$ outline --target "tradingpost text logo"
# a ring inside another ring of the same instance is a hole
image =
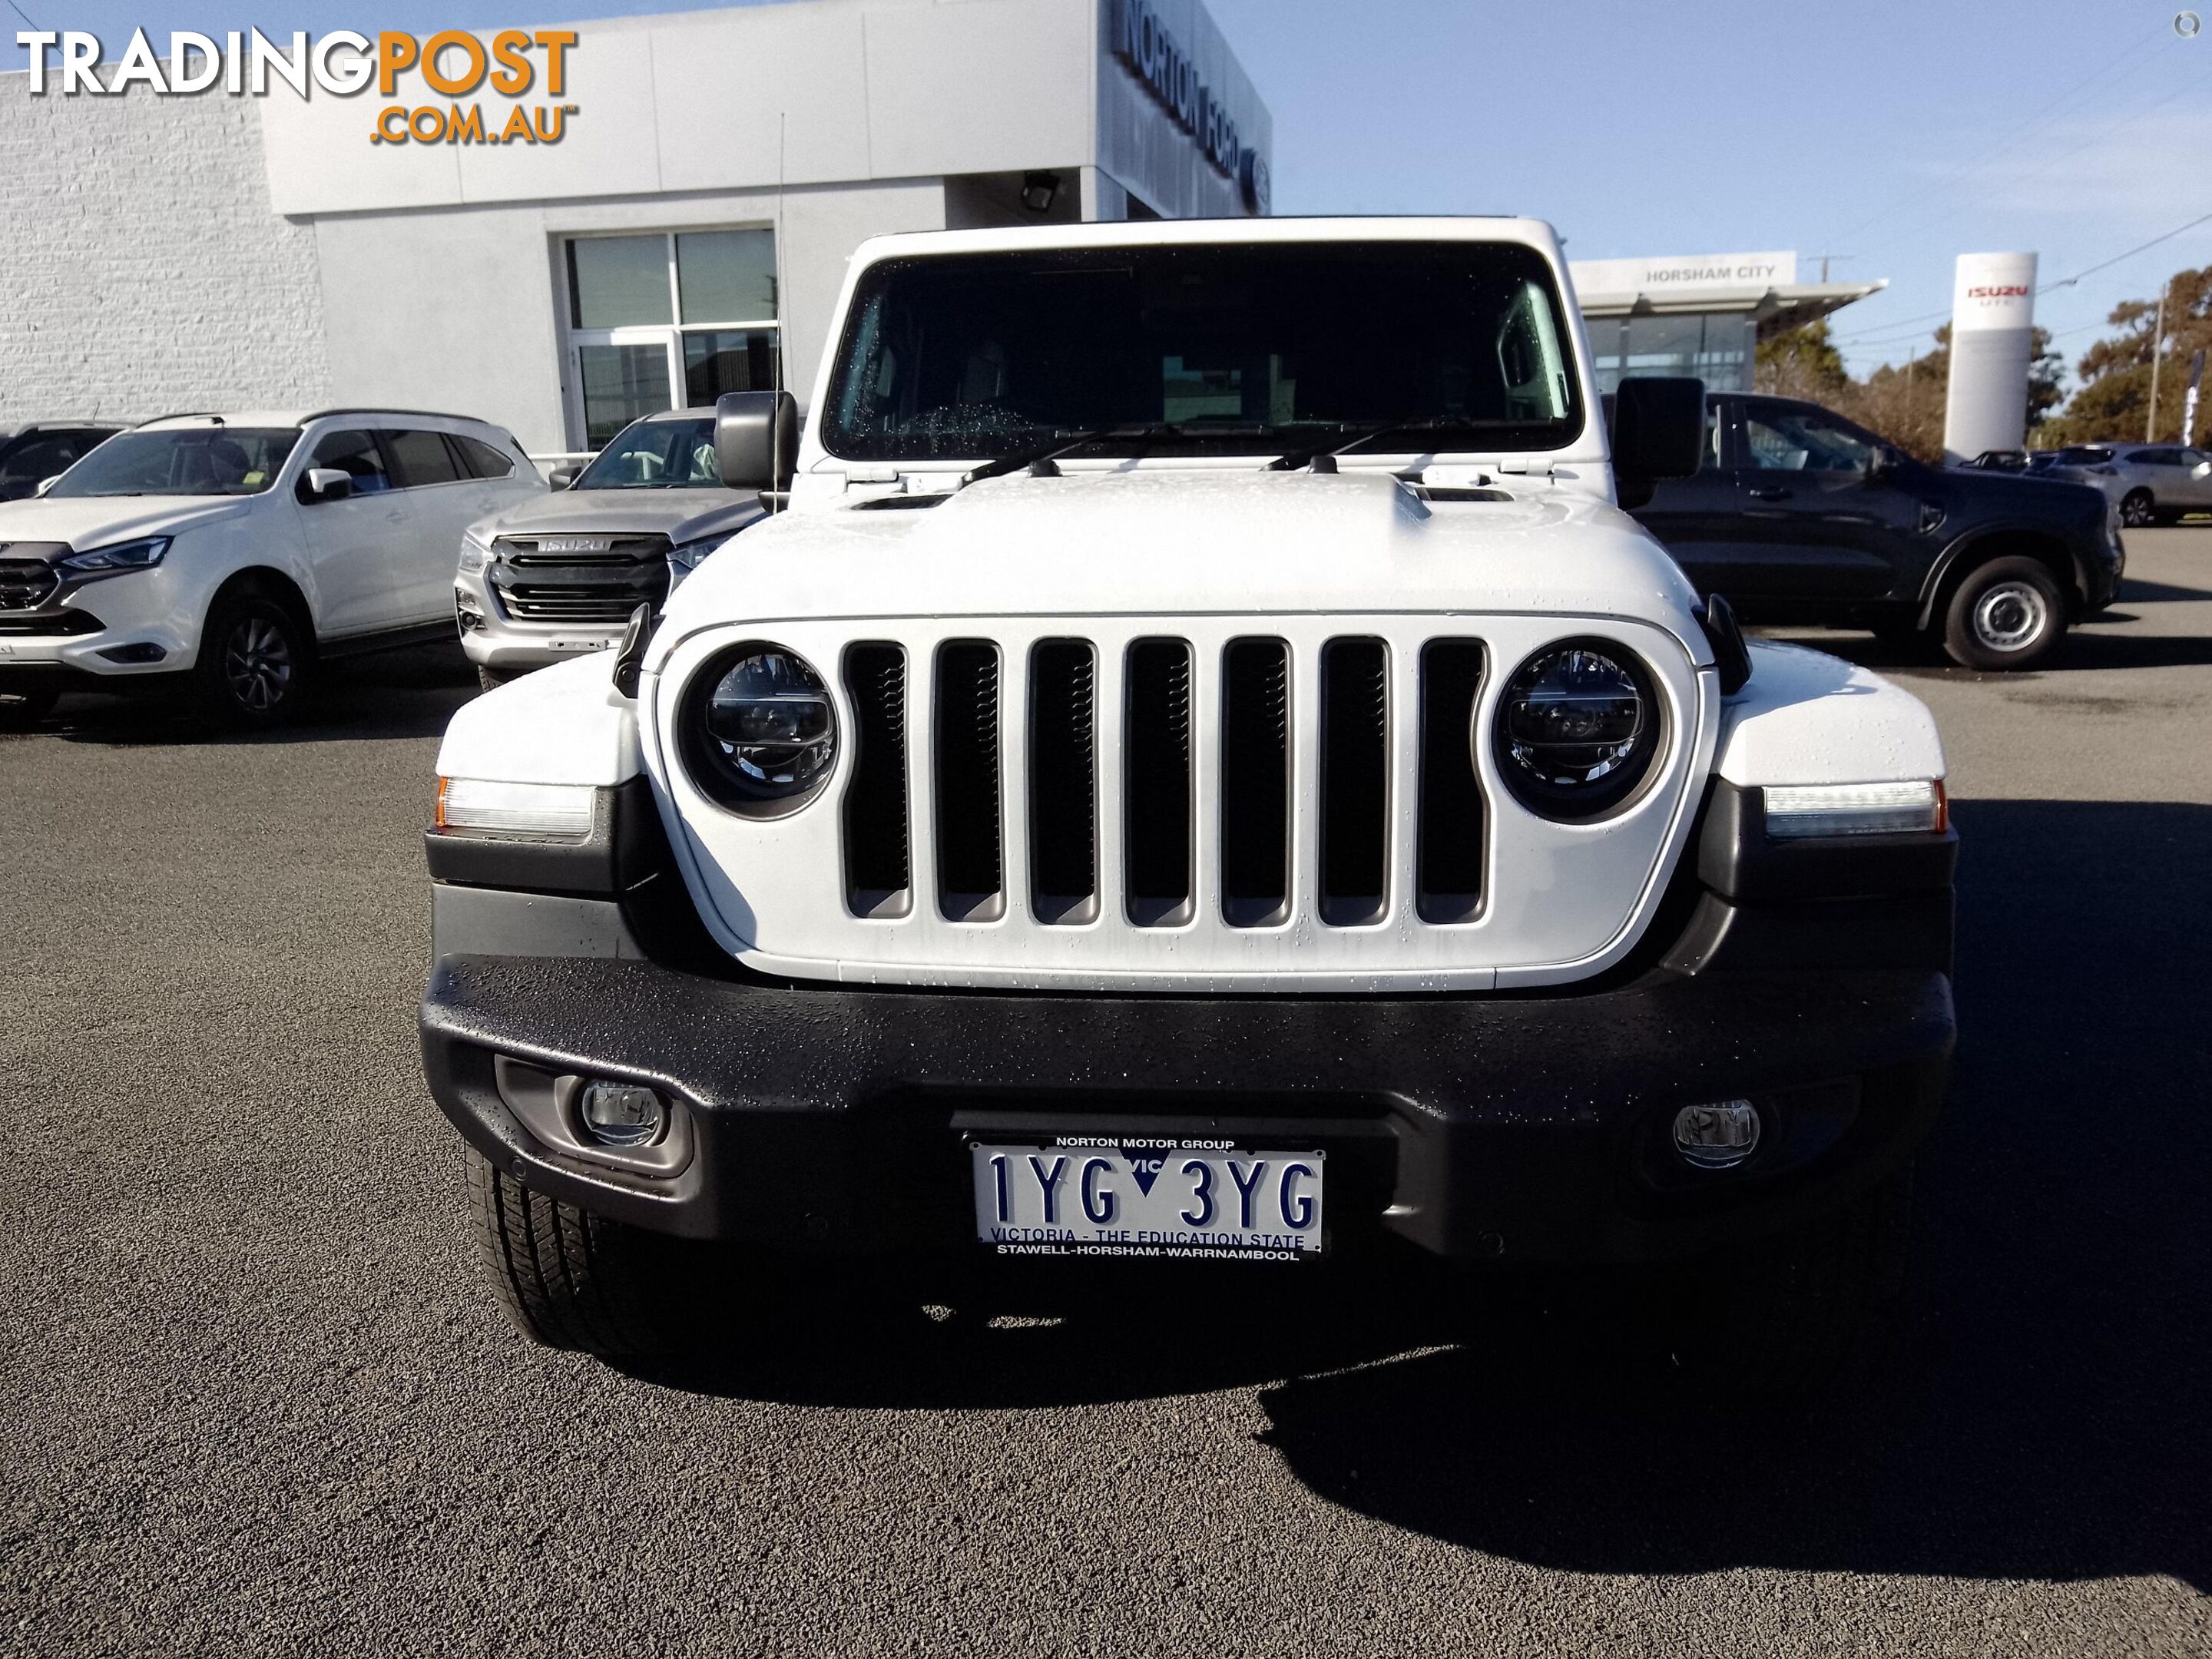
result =
[[[196,96],[218,90],[228,96],[267,96],[274,82],[306,98],[313,88],[326,95],[352,99],[374,88],[380,102],[366,134],[371,143],[551,144],[560,142],[580,106],[558,101],[567,91],[569,53],[580,42],[575,29],[507,29],[485,38],[456,28],[420,37],[406,33],[295,32],[284,51],[258,29],[216,37],[190,30],[170,34],[167,56],[157,55],[143,28],[136,31],[119,58],[110,58],[96,34],[83,31],[19,31],[15,40],[27,53],[31,95],[123,97],[142,88],[155,96]]]

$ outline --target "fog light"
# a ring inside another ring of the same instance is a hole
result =
[[[1701,1169],[1726,1169],[1744,1163],[1755,1151],[1761,1129],[1758,1112],[1747,1099],[1684,1107],[1676,1115],[1672,1130],[1675,1149],[1687,1163]]]
[[[640,1085],[594,1082],[584,1087],[578,1107],[585,1131],[600,1144],[622,1146],[642,1146],[659,1138],[664,1124],[664,1106],[654,1090]]]

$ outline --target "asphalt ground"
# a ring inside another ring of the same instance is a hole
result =
[[[0,1618],[5,1653],[2201,1654],[2212,1650],[2212,527],[2135,534],[2128,586],[2057,670],[2016,679],[1892,661],[1856,635],[1819,641],[1899,674],[1937,711],[1962,830],[1960,1073],[1946,1120],[1922,1163],[1917,1272],[1893,1343],[1860,1387],[1804,1422],[1768,1420],[1726,1392],[1682,1401],[1617,1350],[1592,1304],[1547,1289],[1433,1305],[1427,1291],[1301,1294],[1244,1277],[1133,1280],[1108,1296],[1025,1291],[1035,1305],[950,1321],[848,1278],[808,1281],[735,1320],[726,1352],[686,1371],[635,1373],[526,1345],[495,1308],[464,1228],[459,1145],[424,1092],[412,1024],[429,943],[421,848],[437,732],[473,690],[456,656],[423,652],[347,669],[310,726],[274,740],[209,741],[147,708],[72,699],[34,736],[0,740]]]

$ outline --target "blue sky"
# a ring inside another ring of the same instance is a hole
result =
[[[1948,307],[1953,258],[1960,252],[2033,249],[2045,284],[2072,276],[2212,210],[2212,29],[2182,39],[2172,0],[2014,0],[2001,7],[1948,0],[1858,0],[1844,7],[1780,7],[1770,0],[1528,4],[1482,0],[1206,0],[1275,116],[1274,198],[1279,213],[1526,212],[1552,220],[1577,258],[1795,248],[1803,256],[1831,255],[1837,279],[1889,278],[1890,289],[1838,316],[1836,326],[1856,369],[1921,350]],[[10,26],[0,65],[21,67],[15,28],[92,28],[114,52],[143,25],[162,47],[168,30],[484,27],[685,9],[679,0],[0,0]],[[2212,222],[2038,299],[2038,313],[2071,362],[2116,301],[2149,293],[2173,269],[2212,263]]]

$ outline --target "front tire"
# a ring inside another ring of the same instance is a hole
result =
[[[489,666],[478,665],[479,689],[489,692],[509,683],[520,676],[519,671],[496,669]]]
[[[472,1146],[466,1150],[466,1191],[479,1254],[501,1306],[518,1328],[539,1344],[617,1358],[671,1353],[681,1348],[678,1298],[682,1265],[675,1242],[586,1212],[540,1194],[497,1168]]]
[[[2017,556],[1995,559],[1970,571],[1954,592],[1947,608],[1944,636],[1946,652],[1960,665],[1984,672],[2027,672],[2045,666],[2060,648],[2068,624],[2064,598],[2050,570],[2036,560]]]
[[[2157,515],[2154,497],[2148,489],[2139,488],[2130,491],[2124,496],[2120,507],[2122,523],[2128,527],[2144,527],[2153,525]]]
[[[218,726],[237,729],[264,729],[283,725],[295,718],[304,702],[312,668],[312,636],[292,611],[258,589],[244,588],[218,597],[203,629],[195,674],[197,702],[203,718]]]

